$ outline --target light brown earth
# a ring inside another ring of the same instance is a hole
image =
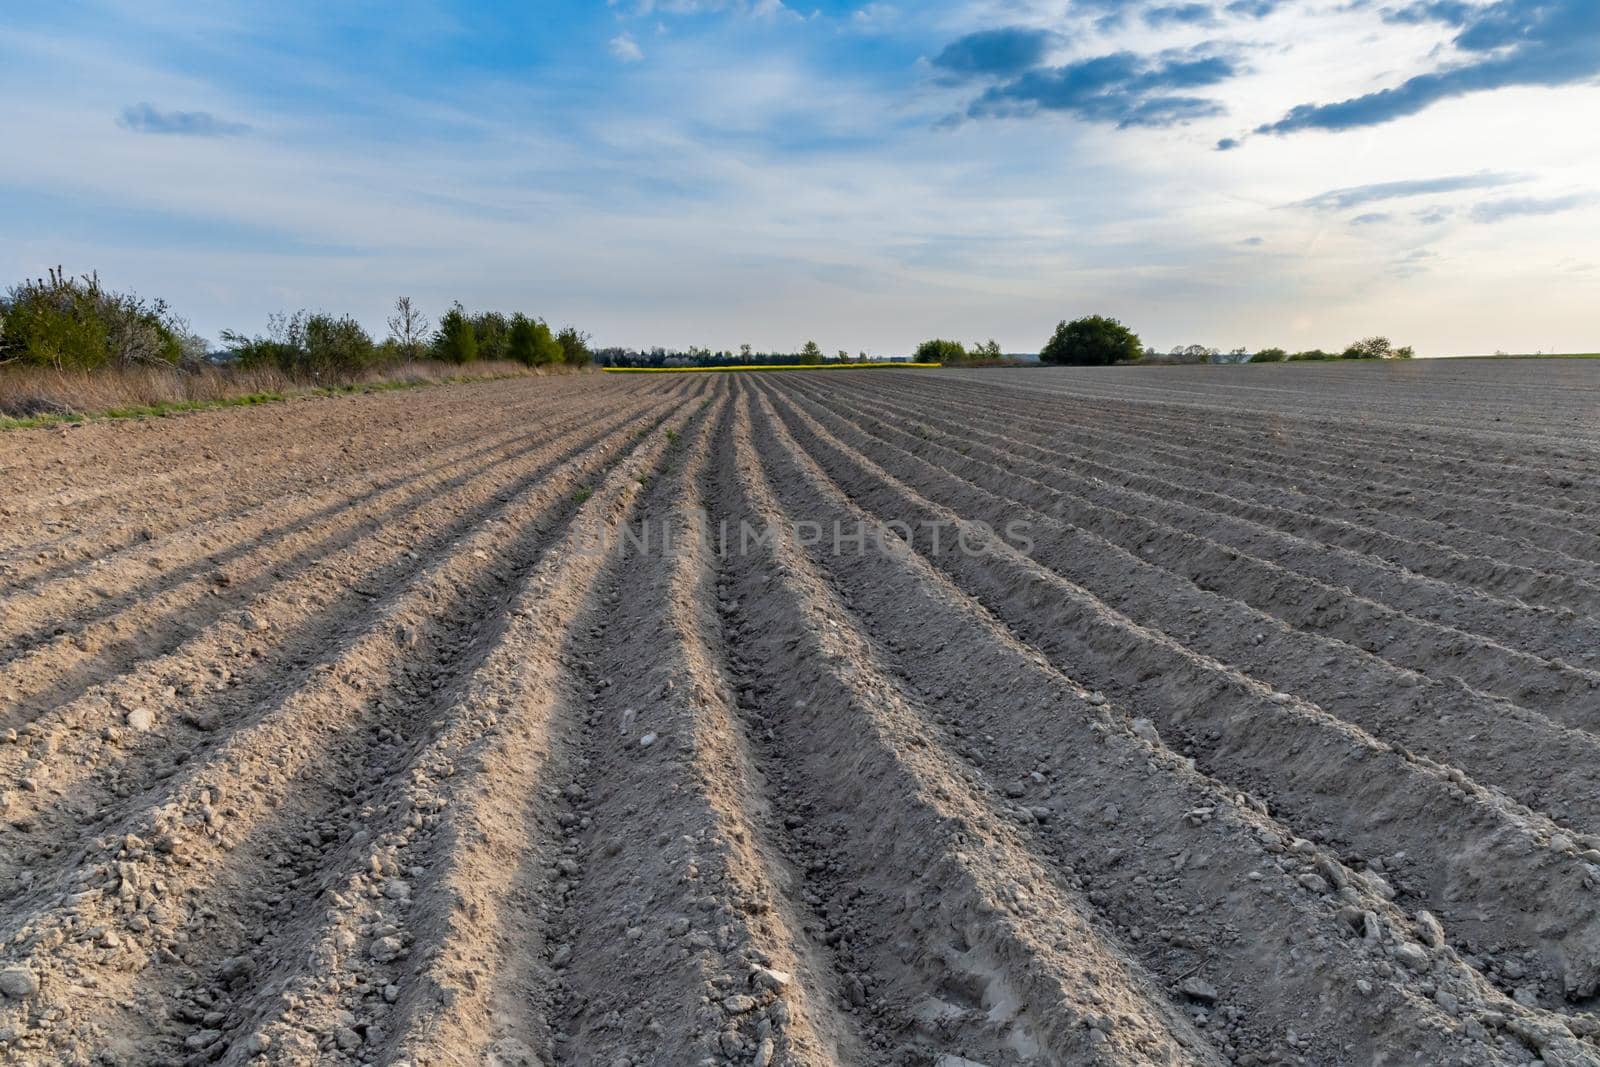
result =
[[[1600,362],[579,378],[492,383],[0,435],[0,1061],[21,1063],[762,1064],[1598,1064],[1600,1052]]]

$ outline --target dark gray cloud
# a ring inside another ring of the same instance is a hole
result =
[[[1240,243],[1248,247],[1259,247],[1265,244],[1264,238],[1257,236],[1252,236],[1243,239]]]
[[[1467,4],[1451,0],[1416,0],[1386,14],[1391,21],[1415,23],[1437,22],[1457,31],[1451,41],[1463,59],[1405,80],[1400,85],[1335,103],[1298,105],[1280,120],[1258,127],[1258,133],[1285,134],[1306,129],[1341,130],[1376,125],[1417,113],[1441,101],[1474,93],[1516,86],[1559,86],[1600,80],[1600,3],[1595,0],[1495,0],[1486,4]]]
[[[148,103],[141,103],[124,109],[118,121],[122,127],[138,133],[202,137],[223,137],[241,134],[250,131],[247,125],[222,119],[209,112],[159,111]]]
[[[1508,198],[1481,203],[1475,206],[1470,213],[1471,221],[1478,223],[1492,223],[1518,217],[1551,215],[1565,212],[1600,202],[1600,198],[1591,193],[1577,193],[1553,198]]]
[[[1147,57],[1123,52],[1075,61],[1059,67],[1033,69],[1004,84],[989,89],[968,107],[971,118],[1028,115],[1044,112],[1066,113],[1087,121],[1108,122],[1121,127],[1170,125],[1223,112],[1217,101],[1191,94],[1193,90],[1215,85],[1237,75],[1238,67],[1234,59],[1197,50],[1181,50]]]
[[[1463,175],[1389,182],[1332,190],[1298,203],[1294,206],[1329,211],[1346,210],[1375,202],[1426,195],[1498,187],[1525,181],[1523,176],[1500,173],[1483,173],[1472,175]]]
[[[1230,151],[1241,147],[1242,143],[1238,138],[1221,138],[1216,144],[1215,148],[1219,151]]]
[[[1023,27],[1009,27],[973,33],[951,42],[931,63],[948,76],[958,78],[981,77],[1013,77],[1043,63],[1056,35],[1045,30]]]

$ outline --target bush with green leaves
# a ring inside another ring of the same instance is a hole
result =
[[[476,361],[479,357],[477,338],[473,322],[458,301],[441,318],[431,346],[431,356],[443,362],[462,364]]]
[[[589,345],[590,335],[579,331],[574,327],[569,326],[562,329],[556,338],[563,351],[563,361],[570,366],[585,366],[594,361],[594,355]]]
[[[1053,335],[1040,352],[1042,363],[1061,365],[1105,365],[1139,360],[1143,353],[1143,344],[1135,333],[1116,319],[1097,315],[1059,323]]]
[[[565,350],[546,323],[539,319],[532,319],[520,312],[512,316],[509,329],[508,358],[528,366],[543,366],[563,362],[565,358]]]
[[[1293,354],[1288,357],[1288,361],[1323,361],[1337,358],[1332,354],[1322,350],[1318,349],[1316,350],[1307,350]]]
[[[1259,351],[1249,358],[1249,362],[1254,363],[1283,362],[1288,358],[1288,353],[1282,348],[1271,347]]]
[[[1353,343],[1343,352],[1340,358],[1347,359],[1409,359],[1414,357],[1414,350],[1409,346],[1396,349],[1387,337],[1372,336]]]
[[[176,365],[204,346],[168,308],[162,300],[146,301],[132,294],[118,293],[103,288],[94,273],[72,278],[56,267],[44,278],[22,283],[0,297],[0,361],[75,370],[130,367],[138,365]]]
[[[913,354],[914,362],[925,363],[947,363],[963,361],[968,358],[967,350],[960,342],[941,339],[933,339],[920,343]]]
[[[301,310],[291,315],[277,314],[269,316],[267,336],[249,336],[226,330],[221,337],[243,367],[273,367],[292,376],[320,381],[332,381],[351,376],[400,354],[398,345],[389,344],[380,350],[358,321],[349,316],[336,317],[326,313]]]
[[[510,335],[510,320],[500,312],[489,311],[480,313],[472,317],[471,323],[477,346],[478,359],[489,361],[502,361],[511,358],[509,353]]]

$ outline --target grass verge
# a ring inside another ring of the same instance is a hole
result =
[[[331,384],[300,383],[276,372],[234,372],[213,368],[196,373],[162,369],[84,374],[13,367],[0,374],[0,431],[26,429],[82,423],[90,419],[122,419],[160,417],[221,408],[257,406],[302,397],[329,397],[402,390],[437,384],[455,384],[534,376],[541,372],[515,364],[483,364],[484,373],[463,374],[453,367],[446,373],[439,364],[405,364],[364,380]],[[543,373],[568,373],[546,369]]]

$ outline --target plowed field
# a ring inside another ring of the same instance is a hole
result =
[[[0,1058],[21,1063],[726,1064],[1408,1064],[1600,1064],[1600,362],[601,377],[519,380],[0,435]]]

